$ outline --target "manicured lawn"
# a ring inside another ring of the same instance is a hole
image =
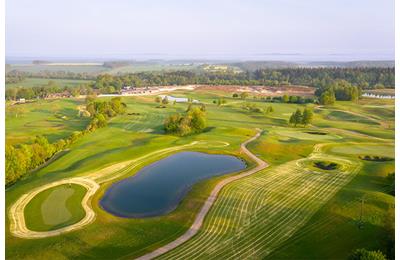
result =
[[[34,139],[36,135],[44,135],[50,142],[54,142],[61,138],[65,138],[72,134],[73,131],[83,130],[90,119],[81,117],[78,116],[78,109],[77,107],[84,104],[84,100],[72,99],[65,99],[61,100],[41,100],[31,103],[12,105],[6,104],[6,144],[14,144],[29,143]]]
[[[286,125],[291,113],[306,105],[268,103],[251,99],[245,101],[261,107],[273,106],[274,112],[267,115],[247,111],[241,108],[243,101],[230,98],[231,94],[216,92],[191,92],[179,91],[175,95],[192,97],[206,103],[208,129],[202,134],[180,137],[163,134],[163,119],[172,113],[186,111],[187,104],[170,104],[165,108],[156,108],[155,96],[141,97],[122,97],[127,104],[127,114],[113,118],[107,127],[86,135],[73,144],[67,153],[6,191],[6,209],[26,191],[63,178],[86,175],[120,162],[137,158],[161,149],[203,140],[230,142],[229,147],[204,147],[194,149],[214,153],[226,153],[240,156],[239,151],[240,144],[254,134],[256,127],[264,130],[262,137],[248,146],[253,153],[270,163],[270,168],[230,184],[224,188],[205,220],[205,225],[197,236],[168,255],[190,260],[195,254],[202,253],[205,258],[230,256],[240,258],[255,257],[326,258],[333,255],[345,258],[353,248],[362,247],[385,250],[386,237],[392,234],[385,229],[384,219],[393,220],[388,213],[395,198],[385,192],[385,175],[394,170],[394,162],[368,162],[358,158],[359,152],[366,152],[365,147],[375,147],[366,151],[387,156],[394,151],[394,129],[364,122],[351,122],[341,119],[327,121],[325,113],[315,113],[313,126],[293,128]],[[97,215],[95,222],[82,229],[59,236],[42,239],[20,239],[12,236],[9,231],[9,221],[6,217],[6,256],[11,259],[78,258],[134,258],[169,242],[185,232],[215,184],[225,177],[218,177],[196,185],[176,210],[166,216],[142,219],[129,219],[112,216],[99,207],[98,202],[112,182],[103,183],[91,202]],[[72,116],[77,112],[76,107],[83,102],[72,99],[60,101],[36,103],[21,105],[25,112],[19,117],[15,117],[15,112],[7,111],[6,132],[7,142],[15,142],[19,136],[26,143],[38,133],[44,133],[53,141],[85,126],[86,120]],[[336,170],[325,174],[310,174],[308,167],[299,167],[297,162],[310,156],[316,144],[336,144],[320,147],[324,156],[323,160],[335,159],[348,166],[346,175]],[[356,104],[348,102],[338,102],[333,109],[361,112],[388,122],[393,122],[391,100],[384,103],[371,100]],[[365,228],[360,231],[356,223],[359,216],[359,197],[366,195],[365,206]],[[133,169],[113,182],[134,174],[144,166],[162,157],[147,158],[142,165]],[[56,121],[62,130],[51,124],[55,119],[54,110],[67,116],[68,120]],[[224,94],[228,104],[219,107],[212,102]],[[41,210],[26,214],[35,222],[41,217]],[[384,138],[379,141],[370,137],[352,134],[348,131]],[[375,115],[371,110],[371,106],[381,107]],[[361,169],[358,174],[351,171],[359,164]],[[25,129],[23,124],[35,124],[32,128]],[[327,135],[310,134],[305,132],[323,132]],[[290,235],[296,242],[287,244]],[[80,209],[79,202],[74,201],[73,206]],[[344,129],[348,132],[339,132],[335,129]]]
[[[45,231],[52,230],[67,226],[76,223],[86,215],[83,209],[80,205],[80,203],[86,192],[85,188],[79,185],[72,184],[70,185],[61,185],[46,190],[40,193],[31,200],[25,208],[26,224],[29,229],[36,231]]]

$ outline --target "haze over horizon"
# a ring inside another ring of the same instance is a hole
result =
[[[150,0],[145,2],[121,0],[111,2],[104,0],[72,1],[28,0],[6,0],[6,57],[36,57],[126,59],[203,59],[254,60],[316,61],[327,60],[337,61],[362,60],[394,60],[394,1],[390,0],[354,0],[300,1],[290,0],[278,1],[262,0],[242,1],[210,1],[194,2]]]

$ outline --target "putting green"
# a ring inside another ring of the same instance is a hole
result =
[[[356,144],[354,145],[349,145],[331,146],[333,147],[328,150],[331,152],[339,154],[357,155],[368,155],[383,156],[394,157],[394,146],[390,145],[384,145],[362,144]]]
[[[80,204],[87,190],[82,186],[75,184],[64,184],[51,188],[40,193],[31,200],[26,207],[24,212],[26,224],[29,229],[37,231],[44,231],[53,230],[76,223],[86,215]]]
[[[333,140],[342,138],[340,136],[331,134],[321,135],[309,133],[306,133],[310,131],[304,130],[305,131],[288,130],[278,129],[280,130],[275,130],[276,133],[282,136],[298,139],[305,140]]]

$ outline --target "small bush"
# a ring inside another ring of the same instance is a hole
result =
[[[386,256],[380,251],[369,251],[363,248],[361,249],[357,249],[353,251],[349,258],[351,260],[387,260]]]
[[[395,160],[393,158],[382,156],[374,156],[366,155],[364,156],[359,156],[360,159],[368,161],[383,162]]]
[[[338,168],[338,164],[337,163],[322,161],[316,161],[318,162],[314,162],[314,166],[321,169],[326,170],[333,170]]]

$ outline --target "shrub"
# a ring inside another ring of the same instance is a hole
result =
[[[167,133],[177,134],[175,135],[183,136],[194,133],[200,133],[205,129],[206,125],[206,119],[205,114],[200,108],[196,107],[190,107],[189,111],[186,112],[186,114],[174,114],[166,118],[164,122],[164,128]]]
[[[349,258],[351,260],[387,260],[386,256],[380,251],[369,251],[363,248],[361,249],[357,249],[353,251]]]

